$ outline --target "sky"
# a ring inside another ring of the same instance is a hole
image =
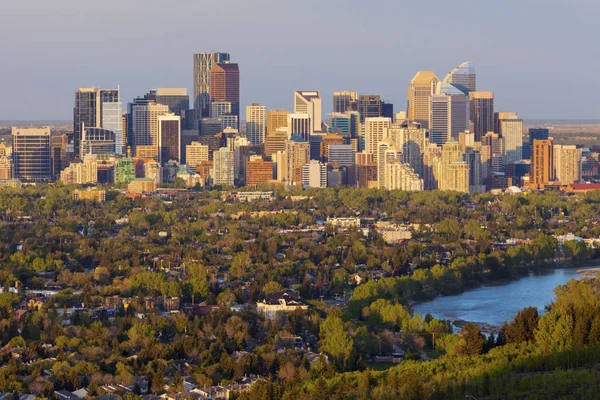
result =
[[[321,90],[324,114],[331,111],[333,91],[349,90],[365,94],[379,94],[399,111],[406,108],[407,84],[418,70],[433,70],[441,80],[447,72],[464,61],[474,61],[476,70],[478,89],[494,91],[496,111],[516,111],[524,119],[599,119],[600,54],[598,50],[600,2],[596,0],[455,0],[451,2],[438,0],[189,0],[91,0],[3,0],[0,16],[0,120],[72,120],[74,93],[80,87],[121,88],[123,104],[155,87],[186,87],[191,95],[193,84],[193,53],[211,51],[228,52],[240,68],[242,110],[253,101],[271,108],[293,108],[293,90]]]

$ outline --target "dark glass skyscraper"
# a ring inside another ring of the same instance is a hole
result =
[[[365,118],[373,118],[382,116],[382,104],[381,99],[379,95],[360,95],[359,98],[358,105],[361,124],[365,122]]]
[[[529,128],[529,137],[528,141],[524,141],[522,149],[522,158],[525,160],[530,160],[531,158],[533,143],[534,140],[547,140],[549,137],[549,130],[545,128]]]
[[[231,114],[238,116],[238,120],[239,122],[240,110],[240,76],[238,64],[232,63],[220,63],[214,65],[210,72],[210,99],[211,103],[216,102],[227,102],[231,103]],[[236,125],[234,128],[238,128]]]
[[[220,63],[225,63],[230,61],[230,57],[229,53],[213,52],[195,53],[193,58],[194,66],[194,108],[196,112],[196,118],[200,119],[204,117],[209,117],[210,107],[210,88],[211,70],[214,65]]]

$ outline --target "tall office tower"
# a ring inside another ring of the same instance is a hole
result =
[[[424,186],[426,190],[433,190],[439,188],[441,177],[442,155],[442,148],[431,142],[425,149],[423,156],[423,170],[422,174],[424,181]]]
[[[474,144],[475,144],[474,135],[472,132],[469,131],[459,132],[458,140],[461,146],[461,148],[463,152],[467,150],[469,148],[473,148]]]
[[[246,162],[246,173],[245,182],[247,186],[253,186],[257,185],[261,183],[267,183],[273,179],[273,173],[274,163],[270,161],[263,160],[261,156],[250,156],[250,160]]]
[[[456,87],[466,95],[470,94],[468,93],[476,91],[476,75],[474,66],[472,62],[464,62],[458,66],[448,73],[444,79],[444,82],[450,83]]]
[[[226,115],[231,115],[232,113],[232,103],[228,101],[223,101],[219,102],[212,102],[210,106],[210,118],[221,118]]]
[[[212,137],[217,135],[223,131],[222,127],[223,123],[222,124],[222,119],[218,118],[204,118],[198,122],[199,128],[199,135],[201,136]]]
[[[231,114],[239,117],[240,113],[240,76],[238,64],[232,63],[220,63],[214,65],[211,70],[210,87],[210,102],[231,102]]]
[[[287,128],[280,128],[283,130],[273,132],[266,137],[264,144],[264,153],[266,157],[270,158],[279,151],[284,152],[286,147],[286,142],[288,139]]]
[[[160,104],[167,105],[169,108],[169,112],[179,116],[183,116],[184,112],[189,109],[189,97],[187,93],[187,89],[183,88],[158,88],[155,93],[156,93],[155,101]]]
[[[556,179],[562,184],[570,185],[571,184],[580,182],[582,177],[582,149],[574,145],[553,145],[553,152],[555,175]]]
[[[484,91],[469,92],[470,108],[470,120],[473,127],[472,131],[475,135],[475,141],[481,141],[482,136],[489,132],[494,132],[494,92]]]
[[[343,91],[339,92],[333,92],[333,113],[346,113],[347,111],[351,111],[351,104],[357,101],[357,92]]]
[[[275,132],[280,128],[287,128],[288,116],[291,113],[287,110],[269,110],[267,113],[267,136]]]
[[[344,113],[330,113],[330,119],[329,132],[336,133],[340,135],[354,138],[358,136],[359,116],[357,112],[348,112]]]
[[[194,73],[194,109],[196,112],[196,118],[199,119],[209,117],[210,107],[211,70],[215,64],[230,62],[230,56],[228,53],[214,52],[205,52],[203,53],[198,53],[193,55]]]
[[[320,143],[320,155],[323,160],[328,161],[329,154],[329,150],[330,146],[335,144],[340,145],[344,143],[344,139],[341,135],[333,134],[328,134],[323,136],[322,137]]]
[[[122,116],[121,103],[118,89],[79,88],[75,94],[73,138],[74,150],[75,155],[80,155],[80,144],[82,132],[82,126],[108,129],[113,131],[116,137],[117,143],[122,141]],[[121,149],[117,148],[117,154],[121,154]]]
[[[393,142],[390,138],[386,138],[378,143],[376,164],[377,162],[377,172],[378,188],[385,188],[385,182],[386,178],[385,174],[386,170],[386,165],[392,162],[396,161],[401,162],[402,156],[401,150],[398,147],[394,146]]]
[[[321,147],[322,140],[325,135],[321,133],[318,133],[311,135],[309,139],[310,153],[310,159],[313,160],[321,160],[322,156],[321,152],[322,146]]]
[[[381,104],[381,116],[390,118],[393,121],[395,117],[393,104],[388,102],[382,101]]]
[[[224,147],[213,153],[214,161],[214,172],[213,179],[214,185],[221,186],[233,186],[235,174],[234,167],[234,152]]]
[[[209,161],[209,149],[207,145],[204,145],[198,142],[192,142],[191,144],[186,146],[186,165],[190,168],[196,169],[197,165],[205,161]]]
[[[520,120],[515,112],[500,112],[495,115],[497,115],[497,133],[501,136],[503,143],[504,165],[514,164],[522,159],[523,131],[523,122],[521,118]]]
[[[187,164],[186,155],[186,146],[190,145],[191,143],[200,139],[199,131],[195,130],[183,130],[182,128],[180,136],[180,164]]]
[[[435,74],[431,71],[419,71],[412,79],[408,87],[408,108],[407,112],[409,120],[417,122],[422,126],[420,127],[427,129],[429,120],[430,110],[430,96],[436,93],[439,81]]]
[[[254,147],[255,146],[263,146],[266,136],[267,122],[266,111],[266,107],[256,103],[251,104],[253,105],[246,107],[246,135]]]
[[[79,157],[82,161],[85,156],[90,154],[99,155],[116,155],[116,136],[114,132],[108,129],[96,128],[89,128],[86,126],[82,126],[82,136],[80,144],[80,152]]]
[[[14,174],[15,178],[29,182],[44,182],[51,179],[51,145],[50,140],[51,130],[49,127],[39,128],[20,128],[12,127]]]
[[[384,188],[388,190],[419,191],[424,190],[424,181],[409,165],[398,160],[394,160],[385,164],[385,177]]]
[[[53,178],[57,178],[59,175],[61,170],[65,168],[68,162],[67,155],[68,135],[64,134],[62,135],[51,136],[51,174]]]
[[[12,161],[9,157],[3,155],[1,156],[0,157],[0,180],[8,180],[13,179],[14,173],[14,167]]]
[[[488,166],[488,171],[493,174],[500,174],[504,172],[504,162],[503,142],[497,133],[489,132],[483,136],[480,143],[484,146],[486,145],[490,147],[490,154]]]
[[[297,136],[301,137],[308,142],[311,136],[314,132],[313,130],[313,126],[310,114],[306,113],[295,113],[293,114],[288,114],[287,119],[287,125],[288,139],[293,136]]]
[[[459,143],[455,140],[451,140],[442,145],[441,162],[441,176],[438,185],[441,190],[456,190],[456,176],[450,175],[456,172],[449,167],[456,162],[463,162],[464,158],[464,154]],[[468,174],[467,177],[467,186],[466,190],[468,193]]]
[[[358,110],[360,117],[360,122],[363,124],[366,118],[373,118],[382,117],[382,103],[380,95],[360,95],[358,102]]]
[[[162,164],[172,160],[179,162],[181,161],[181,116],[172,113],[158,117],[158,145],[159,149],[158,156],[158,162]]]
[[[364,123],[365,131],[365,152],[374,154],[375,161],[377,161],[377,147],[379,142],[384,138],[386,131],[391,125],[391,119],[383,117],[378,117],[374,118],[366,118]]]
[[[529,136],[528,141],[524,140],[523,147],[523,160],[531,160],[532,148],[533,140],[547,140],[549,137],[549,130],[545,128],[529,128]]]
[[[330,144],[328,151],[328,164],[337,164],[343,167],[351,167],[354,163],[354,153],[351,144]]]
[[[547,184],[555,179],[554,159],[553,150],[553,140],[551,139],[542,140],[534,139],[532,147],[532,154],[530,172],[530,178],[529,183],[532,188],[542,188]]]
[[[285,159],[284,163],[285,169],[283,179],[286,182],[290,185],[300,185],[302,178],[302,166],[310,161],[310,150],[309,143],[300,137],[298,136],[292,136],[292,138],[286,142]]]
[[[304,187],[321,188],[327,187],[327,165],[316,160],[310,160],[307,164],[302,165],[302,183]]]
[[[322,105],[319,91],[300,91],[296,90],[294,93],[294,114],[308,114],[312,120],[311,132],[322,132]]]
[[[485,182],[482,178],[482,173],[484,170],[482,167],[481,155],[479,151],[470,148],[466,150],[464,158],[468,165],[469,175],[469,193],[478,192],[480,193],[485,192]]]
[[[229,115],[224,115],[220,118],[221,120],[221,127],[223,134],[227,131],[236,130],[234,131],[239,132],[238,128],[239,124],[239,120],[237,115],[233,115],[231,114]]]
[[[427,130],[420,128],[419,124],[405,121],[391,125],[385,132],[385,136],[391,138],[396,146],[402,150],[402,162],[408,163],[413,170],[418,174],[422,174],[422,161],[423,153],[428,143]]]
[[[152,158],[158,159],[158,151],[159,141],[158,128],[159,130],[158,118],[169,113],[169,106],[158,104],[151,102],[131,105],[132,117],[131,135],[132,139],[132,143],[136,156],[148,156]],[[142,147],[145,154],[138,154]]]
[[[466,96],[433,95],[429,98],[431,102],[430,109],[429,126],[431,143],[442,145],[451,139],[458,139],[459,133],[469,129],[469,102]]]

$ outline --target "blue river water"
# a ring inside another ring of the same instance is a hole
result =
[[[583,277],[574,269],[557,269],[547,273],[537,275],[531,274],[516,281],[500,285],[485,285],[458,295],[439,297],[431,301],[413,305],[414,312],[424,315],[429,313],[436,318],[447,320],[460,320],[495,325],[502,325],[505,320],[510,322],[520,309],[530,306],[536,306],[541,315],[544,311],[544,308],[554,300],[554,288],[564,284],[572,279]]]

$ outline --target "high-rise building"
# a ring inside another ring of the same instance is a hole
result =
[[[484,146],[488,145],[490,151],[488,165],[488,172],[492,174],[500,174],[504,172],[504,162],[503,141],[497,133],[489,132],[483,136],[480,143]]]
[[[377,147],[379,142],[384,138],[386,131],[391,125],[391,121],[389,118],[381,117],[375,118],[366,118],[364,123],[365,131],[365,152],[374,154],[375,161],[377,161]]]
[[[199,126],[199,135],[203,137],[205,136],[210,137],[216,136],[223,131],[222,122],[221,118],[204,118],[198,122]]]
[[[497,133],[501,136],[503,144],[504,165],[514,164],[522,159],[523,131],[523,122],[521,118],[520,120],[515,112],[498,112],[497,115]]]
[[[62,183],[66,185],[71,184],[93,184],[97,183],[98,177],[98,169],[97,156],[90,154],[83,156],[83,161],[74,163],[72,163],[60,173],[60,179]]]
[[[214,163],[214,168],[213,179],[214,185],[221,186],[233,186],[235,174],[234,167],[234,152],[225,147],[223,147],[213,153]]]
[[[209,161],[209,149],[207,145],[204,145],[198,142],[192,142],[191,144],[186,146],[186,165],[190,168],[196,170],[197,165],[198,165],[205,161]]]
[[[51,174],[54,179],[58,178],[61,171],[66,167],[68,163],[67,152],[67,147],[69,143],[68,137],[67,134],[51,136]]]
[[[366,118],[373,118],[382,117],[382,103],[380,95],[360,95],[358,102],[358,109],[360,117],[360,122],[364,123]]]
[[[523,140],[523,160],[530,160],[531,158],[533,143],[534,140],[547,140],[549,137],[549,130],[545,128],[529,128],[529,136],[528,141]]]
[[[266,107],[256,103],[246,107],[246,135],[254,147],[255,146],[263,146],[266,136],[267,122],[266,111]]]
[[[445,180],[442,181],[444,184],[441,189],[446,190],[455,191],[465,193],[469,193],[469,165],[464,161],[455,161],[450,163],[447,167],[447,171],[445,175]]]
[[[132,158],[119,158],[115,160],[114,169],[114,182],[117,184],[127,184],[136,178],[135,169],[135,165]]]
[[[1,156],[0,157],[0,180],[9,180],[13,179],[14,173],[13,165],[12,160],[8,157],[3,155]]]
[[[115,133],[116,141],[118,143],[122,142],[122,108],[118,89],[80,88],[75,94],[73,137],[74,151],[74,155],[80,155],[80,144],[83,126],[90,128],[101,128],[110,130]],[[121,154],[121,149],[117,148],[117,154]]]
[[[469,175],[469,193],[477,192],[481,193],[485,191],[485,183],[481,173],[485,171],[482,165],[481,156],[480,152],[469,147],[466,151],[464,158],[468,165]]]
[[[311,132],[322,132],[322,105],[319,91],[300,91],[296,90],[294,93],[294,114],[309,114],[311,121]]]
[[[408,163],[413,170],[418,174],[422,174],[423,154],[429,142],[427,130],[420,127],[419,124],[404,121],[391,125],[386,131],[385,136],[391,138],[396,146],[402,150],[402,162]]]
[[[426,190],[432,190],[440,188],[440,183],[442,176],[442,147],[435,145],[437,144],[429,143],[423,153],[423,170],[421,175],[424,180],[424,186]]]
[[[153,179],[157,183],[162,183],[162,169],[160,163],[152,160],[143,164],[143,177]]]
[[[567,184],[567,185],[580,182],[582,177],[582,149],[574,145],[554,145],[553,149],[554,167],[556,180],[563,184]]]
[[[285,158],[285,162],[281,164],[285,165],[283,180],[290,185],[300,185],[302,182],[302,166],[310,161],[310,147],[309,142],[298,136],[292,136],[286,143]]]
[[[532,188],[542,188],[555,179],[554,159],[553,150],[553,143],[552,139],[540,140],[534,138],[532,148],[532,154],[530,172],[530,178],[529,183]]]
[[[162,164],[168,161],[173,160],[179,162],[181,161],[181,156],[180,152],[181,148],[181,116],[174,114],[166,114],[158,117],[158,140],[159,154],[158,162]]]
[[[344,139],[341,135],[333,134],[328,134],[323,136],[322,137],[320,143],[320,153],[321,159],[328,161],[329,154],[329,150],[330,146],[336,144],[340,145],[344,143]]]
[[[89,128],[86,126],[82,126],[82,136],[80,144],[80,150],[79,159],[82,160],[85,156],[90,154],[101,155],[116,155],[116,136],[114,132],[108,129],[96,128]]]
[[[179,116],[183,116],[184,112],[189,109],[189,97],[187,93],[187,89],[183,88],[156,88],[156,94],[155,101],[159,104],[167,105],[169,108],[169,112]]]
[[[476,91],[476,75],[474,65],[472,62],[464,62],[458,66],[448,73],[444,79],[444,82],[450,83],[456,87],[466,95],[470,94],[468,93]]]
[[[413,78],[410,83],[408,89],[408,119],[419,123],[422,128],[428,128],[430,109],[430,96],[436,93],[439,81],[435,74],[431,71],[419,71]]]
[[[333,92],[333,113],[345,113],[352,110],[351,104],[357,101],[357,92],[343,91],[339,92]]]
[[[384,138],[378,143],[377,148],[377,156],[375,160],[377,164],[377,174],[378,188],[385,188],[385,184],[386,178],[385,174],[386,170],[386,165],[392,162],[401,162],[402,154],[400,149],[394,145],[392,139],[388,138]]]
[[[474,92],[469,92],[470,110],[470,119],[472,126],[472,131],[475,135],[475,141],[481,141],[482,136],[489,132],[494,132],[494,96],[493,92],[485,91],[476,91]]]
[[[438,184],[440,190],[448,190],[468,192],[469,190],[468,163],[467,165],[464,161],[464,154],[458,141],[454,140],[450,140],[442,146],[441,159],[441,175]],[[466,166],[466,189],[463,185],[461,172],[463,167],[457,163],[463,162]]]
[[[29,182],[44,182],[51,179],[51,145],[50,140],[51,130],[49,127],[39,128],[20,128],[12,127],[14,174],[16,179]]]
[[[167,105],[157,104],[153,102],[147,102],[142,104],[135,104],[131,105],[132,117],[131,135],[132,139],[132,143],[136,156],[142,156],[138,151],[138,147],[144,147],[149,152],[143,156],[150,156],[158,160],[158,154],[159,138],[158,131],[159,129],[158,118],[169,113],[169,108]]]
[[[261,156],[251,156],[249,161],[246,162],[246,172],[245,183],[249,186],[253,186],[262,183],[267,183],[273,179],[273,162],[263,160]]]
[[[230,56],[228,53],[216,52],[205,52],[203,53],[198,53],[193,55],[194,73],[194,109],[196,112],[196,118],[199,119],[209,117],[210,107],[210,89],[211,69],[216,64],[230,62]]]
[[[267,113],[267,136],[275,132],[280,128],[287,128],[288,116],[291,113],[287,110],[269,110]]]
[[[316,160],[311,160],[307,164],[302,165],[302,183],[304,187],[319,188],[323,188],[327,187],[327,165]]]
[[[281,128],[281,130],[273,132],[267,136],[264,145],[264,152],[265,156],[270,158],[279,151],[284,152],[286,147],[286,143],[288,139],[287,128]]]
[[[291,138],[293,136],[298,136],[302,138],[306,141],[309,141],[311,136],[314,132],[313,130],[313,126],[310,114],[306,113],[295,113],[291,114],[288,114],[287,119],[288,138]]]
[[[354,163],[354,153],[351,144],[330,144],[328,150],[328,164],[337,164],[343,167],[351,167]]]
[[[385,164],[385,173],[384,188],[388,190],[419,191],[424,190],[424,181],[409,165],[398,160],[394,160]]]
[[[359,116],[357,112],[351,111],[352,112],[340,113],[330,113],[330,119],[329,132],[338,134],[344,136],[354,138],[358,137],[359,131]]]
[[[469,128],[469,100],[466,96],[454,94],[452,95],[443,95],[439,94],[430,96],[430,113],[429,122],[430,138],[431,142],[441,145],[452,139],[458,139],[459,132],[463,132]]]
[[[216,102],[216,101],[211,103],[210,108],[210,118],[216,119],[217,118],[221,118],[226,115],[232,115],[232,103],[228,101],[224,101]]]
[[[382,101],[381,104],[381,116],[389,118],[390,118],[393,122],[395,117],[393,104],[389,102]]]
[[[218,63],[213,66],[211,70],[210,85],[210,99],[211,103],[218,102],[231,102],[231,110],[230,114],[235,115],[239,118],[240,112],[240,74],[238,64],[232,63]],[[237,124],[234,128],[238,128]]]

